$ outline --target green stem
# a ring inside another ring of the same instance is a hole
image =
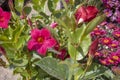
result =
[[[92,62],[92,58],[93,59],[90,55],[87,62],[87,66],[84,71],[82,75],[81,74],[81,79],[83,79],[86,73],[90,66]]]

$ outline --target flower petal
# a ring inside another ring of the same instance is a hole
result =
[[[55,46],[56,42],[57,41],[53,38],[49,39],[44,42],[44,44],[47,48],[51,48],[51,47]]]
[[[41,30],[41,36],[44,36],[45,38],[49,38],[51,35],[49,30],[45,28],[44,28],[42,29]]]
[[[38,54],[39,54],[43,56],[45,56],[47,51],[47,47],[43,45],[37,50]]]
[[[79,7],[75,14],[75,19],[76,17],[77,22],[80,22],[80,20],[85,21],[87,18],[87,14],[86,10],[84,6],[80,6],[82,7]]]
[[[98,12],[98,9],[94,6],[88,6],[86,9],[88,16],[87,17],[87,21],[89,21],[94,18],[95,18]]]
[[[0,27],[4,28],[8,28],[8,21],[3,21],[5,22],[0,22]]]
[[[39,48],[40,47],[36,41],[32,39],[28,41],[28,49],[31,50],[35,50]]]
[[[41,34],[41,31],[38,29],[36,28],[32,30],[31,33],[31,37],[36,40]]]
[[[3,14],[5,19],[7,19],[9,21],[11,17],[11,13],[9,12],[4,11]]]

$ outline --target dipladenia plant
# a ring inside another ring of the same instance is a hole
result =
[[[118,63],[119,65],[119,50],[118,48],[119,42],[117,41],[119,36],[119,31],[115,26],[115,30],[109,30],[105,23],[102,22],[106,20],[106,11],[104,11],[105,6],[103,6],[103,1],[99,0],[60,0],[62,1],[56,0],[32,0],[29,2],[31,6],[24,4],[24,0],[8,0],[10,11],[6,11],[1,6],[0,11],[0,52],[7,60],[9,64],[5,64],[1,66],[8,67],[12,67],[14,70],[14,74],[18,73],[21,75],[23,80],[42,80],[46,79],[53,80],[89,80],[93,79],[97,80],[99,79],[104,80],[109,79],[107,80],[112,80],[115,75],[118,74],[115,70],[119,70]],[[113,51],[117,51],[114,53],[110,51],[110,55],[103,53],[103,48],[105,48],[107,52],[108,50]],[[113,37],[109,37],[108,34],[115,36]],[[2,59],[0,64],[5,63]],[[34,9],[35,13],[33,15],[32,12]],[[59,9],[57,8],[59,3],[60,7]],[[105,27],[99,27],[103,25]],[[119,22],[119,18],[117,21]]]

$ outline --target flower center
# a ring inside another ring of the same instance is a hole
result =
[[[43,43],[44,42],[44,38],[42,37],[40,37],[36,40],[40,43]]]
[[[4,17],[2,15],[0,18],[0,22],[3,22],[4,21]]]
[[[94,30],[97,31],[95,30],[99,30],[99,28],[95,28]]]
[[[118,33],[114,34],[118,37],[120,37],[120,34]]]
[[[106,65],[107,64],[105,60],[104,62],[102,59],[101,63],[104,65]]]
[[[94,34],[99,35],[100,35],[100,32],[97,32]]]
[[[112,47],[118,46],[115,44],[111,44]]]
[[[120,58],[117,56],[113,56],[113,59],[118,60]]]
[[[96,51],[95,56],[99,56],[100,54],[101,53],[97,52]]]
[[[106,39],[105,38],[104,43],[109,43],[109,41],[110,40]]]
[[[114,61],[110,59],[108,60],[110,63],[114,63]]]

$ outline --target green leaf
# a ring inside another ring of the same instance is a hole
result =
[[[18,59],[11,59],[11,61],[10,61],[13,65],[18,67],[22,67],[28,64],[28,62],[27,58],[22,57]]]
[[[9,40],[7,36],[3,35],[0,35],[0,41],[5,41]]]
[[[72,42],[68,42],[68,51],[70,55],[70,57],[74,60],[80,60],[84,58],[83,53],[81,53],[70,43]]]
[[[17,50],[19,50],[23,45],[24,47],[26,40],[27,42],[30,36],[28,35],[24,36],[23,36],[19,38],[17,43],[15,45]]]
[[[38,5],[36,4],[41,4],[38,2],[42,0],[32,0],[32,3]]]
[[[45,18],[48,19],[50,17],[46,15],[47,14],[43,12],[40,12],[40,15]]]
[[[17,15],[15,12],[11,11],[12,17],[14,20],[18,19],[20,17],[18,16]]]
[[[38,76],[37,77],[41,80],[44,78],[48,77],[50,75],[48,74],[43,70],[40,68],[38,70]]]
[[[29,15],[32,10],[32,8],[30,7],[26,7],[28,6],[24,7],[24,9],[23,10],[26,15]]]
[[[73,43],[79,43],[79,40],[82,34],[82,32],[84,28],[85,27],[79,27],[81,28],[77,28],[74,32],[71,33],[70,37],[70,41]]]
[[[75,68],[75,74],[74,74],[75,76],[75,80],[78,80],[81,75],[84,71],[82,68],[83,67],[78,67],[80,68]]]
[[[24,28],[24,24],[21,28],[20,24],[14,31],[13,34],[13,42],[16,43],[17,43],[20,36]]]
[[[54,12],[55,9],[54,8],[53,0],[48,0],[48,10],[49,8],[50,12]]]
[[[120,75],[116,75],[112,80],[120,80]]]
[[[98,67],[96,71],[94,71],[92,70],[86,73],[86,76],[84,78],[85,80],[88,79],[93,79],[105,73],[106,70],[107,72],[107,69],[103,67],[99,67],[99,69]],[[93,68],[92,67],[92,69],[93,69]]]
[[[25,0],[15,0],[15,8],[17,11],[22,12],[24,1]]]
[[[41,12],[41,11],[44,12],[45,4],[47,0],[32,0],[33,6],[33,7],[36,11]]]
[[[105,15],[101,15],[97,17],[90,22],[88,23],[86,27],[87,27],[85,34],[86,35],[90,33],[94,28],[104,20],[105,20]]]
[[[47,73],[52,76],[56,78],[61,80],[65,80],[66,78],[67,73],[68,69],[67,65],[63,64],[59,64],[59,62],[55,59],[50,57],[46,57],[44,58],[39,61],[35,63],[37,65]]]
[[[91,43],[91,39],[90,35],[88,35],[83,38],[81,43],[80,44],[81,49],[82,48],[84,55],[85,57],[87,55],[89,47]]]
[[[55,2],[53,3],[58,3],[59,0],[52,0]]]

